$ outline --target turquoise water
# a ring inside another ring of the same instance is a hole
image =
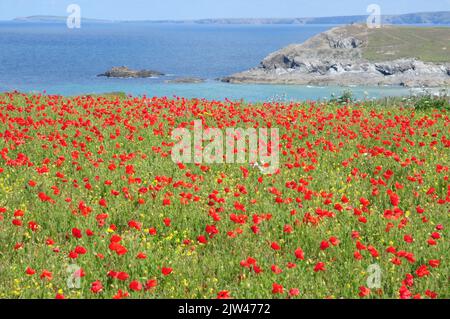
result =
[[[338,96],[346,90],[351,90],[355,97],[359,99],[368,98],[377,98],[389,96],[401,96],[413,94],[416,91],[398,87],[347,87],[329,86],[325,87],[290,85],[242,84],[231,84],[214,81],[197,84],[177,84],[155,83],[136,83],[127,80],[125,81],[110,81],[102,85],[96,85],[95,91],[78,84],[55,85],[46,93],[68,95],[74,95],[91,93],[123,92],[133,95],[162,96],[170,97],[174,96],[192,98],[204,98],[212,100],[222,100],[226,99],[235,100],[243,99],[250,102],[263,101],[292,101],[305,100],[328,99],[333,95]]]
[[[246,25],[191,25],[135,23],[83,24],[81,29],[67,29],[64,24],[0,22],[0,91],[46,92],[52,94],[73,95],[94,93],[123,92],[134,95],[195,97],[211,99],[244,99],[250,101],[320,99],[329,97],[333,93],[338,95],[346,88],[332,87],[313,87],[290,85],[242,85],[222,83],[215,79],[257,66],[262,59],[270,53],[292,43],[300,43],[311,37],[332,27],[328,25],[266,25],[262,26]],[[96,76],[113,66],[126,65],[135,69],[153,69],[169,75],[164,77],[151,79],[110,79]],[[402,88],[377,88],[353,87],[352,90],[357,98],[408,95],[410,90]],[[204,84],[168,84],[166,80],[188,76],[199,77],[207,80]]]

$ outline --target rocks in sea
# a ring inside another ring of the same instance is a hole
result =
[[[97,75],[100,76],[98,77],[102,76],[110,78],[145,78],[163,76],[164,74],[158,71],[150,70],[132,70],[125,66],[120,66],[122,67],[114,67],[102,74]]]
[[[205,82],[205,80],[201,78],[191,77],[180,77],[182,78],[178,78],[164,81],[167,83],[180,84],[196,84]]]

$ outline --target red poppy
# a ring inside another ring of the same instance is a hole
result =
[[[315,266],[314,268],[314,272],[325,271],[325,264],[323,262],[318,262]]]
[[[82,238],[82,232],[81,230],[77,228],[73,228],[72,230],[72,234],[74,237],[79,239]]]
[[[138,281],[134,280],[135,281],[132,281],[129,285],[130,290],[135,291],[141,291],[143,288],[142,284]]]
[[[299,295],[300,293],[300,292],[298,288],[293,288],[289,290],[289,296],[291,297],[295,297]]]
[[[197,241],[201,244],[206,244],[208,242],[205,236],[203,235],[201,235],[197,237]]]
[[[157,280],[155,279],[151,279],[147,281],[145,285],[145,290],[149,290],[156,287],[157,285]]]
[[[218,292],[217,297],[217,299],[230,299],[231,297],[230,292],[226,290],[221,290],[223,291]]]
[[[167,276],[171,274],[173,270],[172,268],[166,267],[162,267],[161,271],[164,276]]]
[[[95,294],[102,292],[103,288],[103,286],[101,282],[101,281],[98,280],[96,281],[91,284],[91,288],[90,290]]]
[[[439,267],[440,263],[440,260],[436,260],[438,259],[434,260],[429,260],[429,264],[432,268],[436,268]]]
[[[27,267],[26,272],[26,274],[32,276],[30,275],[34,275],[36,272],[35,270],[29,267]]]
[[[368,296],[369,296],[369,295],[371,291],[370,289],[364,286],[360,286],[362,287],[359,287],[359,296],[362,298]]]
[[[423,277],[429,275],[430,273],[426,265],[421,265],[416,271],[416,275],[419,277]]]
[[[41,279],[46,279],[50,281],[50,279],[51,281],[53,277],[51,272],[47,270],[43,270],[40,276]]]
[[[281,274],[283,272],[282,269],[275,265],[273,265],[272,264],[271,269],[274,274]]]
[[[129,297],[129,293],[125,291],[123,291],[120,289],[119,289],[116,294],[111,298],[117,300],[123,299]]]
[[[126,281],[129,277],[128,273],[124,272],[118,272],[116,276],[118,280],[122,281]]]
[[[165,225],[165,226],[170,227],[171,223],[171,219],[169,218],[165,218],[163,221]]]
[[[280,245],[276,242],[272,242],[271,244],[271,248],[276,251],[280,250],[281,249]]]
[[[275,294],[282,294],[284,293],[284,289],[283,286],[277,283],[273,283],[272,288],[272,293]]]
[[[302,249],[301,248],[297,248],[295,251],[295,255],[297,259],[304,260],[304,253]]]
[[[326,241],[322,241],[320,245],[320,249],[323,250],[327,250],[325,249],[329,248],[329,243]]]

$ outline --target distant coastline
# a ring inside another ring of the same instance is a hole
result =
[[[368,15],[356,15],[352,16],[313,17],[285,18],[232,18],[210,19],[182,20],[110,20],[86,18],[82,18],[82,22],[89,23],[133,23],[178,24],[217,24],[240,25],[244,24],[251,25],[285,25],[324,24],[336,25],[358,23],[365,23],[367,19]],[[443,11],[439,12],[424,12],[394,15],[383,15],[381,19],[382,23],[387,24],[425,24],[450,25],[450,11]],[[12,20],[15,22],[34,22],[57,23],[61,23],[65,22],[67,18],[62,16],[34,15],[36,16],[18,17]]]

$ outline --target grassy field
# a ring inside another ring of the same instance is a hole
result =
[[[449,177],[450,149],[450,124],[448,110],[417,110],[401,102],[394,106],[325,103],[255,104],[181,99],[103,96],[70,98],[13,93],[0,96],[0,298],[449,298],[448,279],[450,192]],[[280,168],[273,175],[264,175],[251,164],[181,164],[172,162],[170,154],[174,142],[170,136],[172,130],[181,126],[191,128],[193,120],[201,120],[205,126],[223,129],[230,127],[271,127],[280,129]],[[379,270],[379,285],[371,286],[375,268]]]
[[[443,62],[450,63],[450,28],[446,27],[413,27],[385,26],[379,29],[368,29],[368,44],[363,51],[363,56],[372,61],[377,61],[396,60],[394,59],[413,57],[428,62]]]

